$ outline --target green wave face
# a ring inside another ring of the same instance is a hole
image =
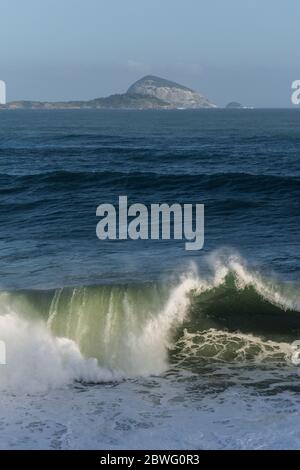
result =
[[[277,283],[250,272],[241,263],[231,262],[223,266],[218,265],[213,276],[205,279],[194,273],[186,275],[176,284],[154,284],[106,285],[58,289],[54,291],[3,292],[0,296],[0,308],[3,315],[17,315],[29,322],[41,323],[54,338],[68,338],[76,344],[84,357],[95,358],[100,366],[129,376],[159,374],[178,364],[186,368],[211,361],[228,362],[240,362],[272,359],[283,361],[290,353],[290,343],[300,337],[300,320],[298,286]]]

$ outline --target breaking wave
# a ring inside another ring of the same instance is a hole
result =
[[[56,289],[55,291],[31,291],[1,292],[0,297],[0,339],[5,341],[7,350],[7,366],[0,366],[0,388],[31,393],[79,381],[96,383],[119,380],[123,378],[161,374],[174,367],[194,369],[195,364],[214,362],[273,361],[285,361],[291,353],[291,342],[300,336],[300,299],[297,286],[268,279],[249,269],[238,256],[223,257],[216,254],[209,259],[209,268],[204,276],[193,268],[176,282],[121,285],[106,285]]]

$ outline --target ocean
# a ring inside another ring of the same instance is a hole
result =
[[[0,449],[259,449],[300,447],[300,368],[295,341],[300,340],[300,305],[299,282],[300,252],[300,114],[298,110],[207,109],[201,110],[153,111],[66,110],[56,111],[2,111],[0,116],[0,339],[6,346],[6,365],[0,365]],[[129,203],[205,204],[205,239],[202,251],[187,251],[183,240],[99,240],[96,235],[96,208],[103,203],[117,204],[120,195],[127,195]]]

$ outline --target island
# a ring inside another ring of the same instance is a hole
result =
[[[244,107],[241,103],[237,102],[233,101],[235,102],[231,102],[227,104],[226,108],[229,109],[243,109]]]
[[[130,86],[126,92],[122,94],[114,94],[107,97],[103,97],[85,101],[63,101],[59,102],[35,101],[13,101],[4,105],[0,105],[0,110],[5,109],[71,109],[135,109],[139,110],[148,109],[188,109],[211,108],[216,108],[217,106],[201,94],[189,88],[169,80],[152,75],[148,75],[140,79]]]

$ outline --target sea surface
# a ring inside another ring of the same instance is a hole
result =
[[[0,365],[0,449],[259,449],[300,447],[300,366],[295,341],[300,340],[300,295],[299,291],[300,241],[300,112],[296,110],[208,110],[142,111],[76,110],[72,111],[0,111],[0,340],[6,344],[7,365]],[[103,203],[117,204],[119,195],[127,195],[129,204],[136,203],[202,203],[205,207],[205,243],[201,251],[185,251],[185,240],[99,240],[96,235],[96,207]]]

